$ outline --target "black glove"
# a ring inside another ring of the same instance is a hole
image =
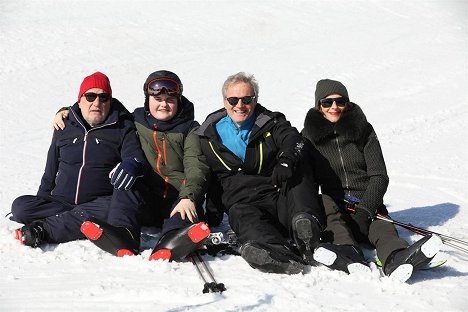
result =
[[[358,227],[360,232],[365,236],[367,237],[369,233],[369,228],[371,221],[372,223],[372,218],[368,211],[358,206],[356,206],[355,210],[355,214],[351,215],[352,218],[356,223]]]
[[[282,183],[282,182],[287,180],[293,176],[293,162],[287,158],[280,158],[277,163],[273,170],[272,177],[271,176],[272,182],[272,184],[277,187],[281,187]]]
[[[109,178],[111,178],[111,183],[115,189],[124,190],[129,190],[133,185],[136,179],[143,176],[143,167],[141,163],[135,158],[126,158],[115,167],[109,174]]]

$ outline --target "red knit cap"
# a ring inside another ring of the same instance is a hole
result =
[[[100,72],[97,72],[89,76],[85,77],[80,87],[79,93],[78,96],[78,102],[79,102],[83,94],[90,89],[95,88],[99,88],[110,95],[110,98],[112,98],[112,91],[109,79],[106,75]]]

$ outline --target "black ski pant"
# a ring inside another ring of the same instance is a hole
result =
[[[314,181],[312,176],[308,170],[298,169],[296,172],[296,176],[279,190],[272,189],[272,191],[264,194],[256,200],[249,202],[237,203],[231,206],[228,211],[230,226],[237,235],[240,242],[243,244],[249,241],[256,241],[269,244],[277,244],[288,246],[288,240],[292,238],[291,231],[292,218],[299,213],[307,213],[317,222],[322,229],[325,223],[325,218],[322,207],[319,203]]]
[[[384,266],[388,257],[392,252],[406,248],[408,244],[404,239],[400,238],[394,225],[388,222],[380,220],[374,220],[369,227],[369,233],[367,237],[359,232],[359,228],[349,214],[342,212],[334,200],[329,195],[321,195],[327,220],[327,226],[324,232],[324,239],[332,243],[339,245],[351,245],[359,247],[358,242],[365,243],[369,243],[376,249],[377,255],[383,266]]]
[[[85,238],[80,229],[83,222],[88,219],[93,218],[104,221],[115,226],[123,226],[136,233],[140,234],[140,227],[138,219],[140,200],[132,191],[126,191],[114,190],[114,195],[105,196],[99,197],[89,202],[76,205],[69,204],[53,196],[47,197],[27,195],[21,196],[14,200],[12,204],[12,215],[10,219],[19,223],[28,224],[36,220],[45,220],[45,225],[48,236],[48,242],[53,243],[61,243]],[[114,204],[117,200],[118,205]]]

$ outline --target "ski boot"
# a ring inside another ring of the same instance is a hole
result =
[[[388,258],[385,263],[384,270],[385,275],[402,282],[406,282],[411,277],[413,270],[417,270],[423,267],[430,262],[433,257],[438,253],[442,245],[441,239],[436,235],[429,235],[431,236],[426,236],[405,249],[394,251]]]
[[[192,252],[198,249],[203,245],[204,241],[210,234],[210,230],[206,223],[200,222],[180,229],[169,231],[161,237],[158,243],[154,248],[149,259],[150,260],[179,260],[184,258]]]
[[[288,248],[282,245],[274,245],[253,241],[249,241],[241,246],[241,255],[251,267],[267,273],[290,274],[297,274],[303,271],[304,266],[301,262],[301,258],[294,253]]]
[[[44,221],[38,220],[39,221],[34,221],[28,225],[26,225],[19,229],[15,229],[15,238],[19,240],[21,244],[35,248],[44,243],[47,243],[47,231],[46,231]]]
[[[297,248],[302,256],[305,262],[310,265],[317,265],[313,258],[314,250],[319,243],[320,239],[320,228],[316,219],[307,213],[301,213],[294,216],[292,220],[292,230],[293,238],[296,244]]]
[[[354,246],[350,245],[337,245],[329,243],[321,243],[316,249],[314,253],[314,260],[326,266],[331,269],[343,271],[349,274],[362,273],[370,273],[371,271],[369,267],[368,267],[360,250]]]
[[[81,225],[80,230],[86,237],[98,247],[116,256],[121,257],[127,255],[131,256],[139,253],[139,242],[140,238],[125,227],[120,227],[111,225],[105,222],[94,219],[91,219],[86,221]]]

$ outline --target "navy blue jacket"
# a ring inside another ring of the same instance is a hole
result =
[[[91,201],[98,197],[112,195],[114,190],[109,178],[109,173],[120,161],[131,156],[143,162],[144,156],[134,128],[133,117],[123,105],[116,99],[113,98],[109,113],[104,123],[90,129],[83,120],[77,103],[69,108],[69,118],[64,120],[66,126],[64,130],[55,130],[48,153],[46,166],[37,195],[46,197],[51,195],[62,201],[75,205]]]

